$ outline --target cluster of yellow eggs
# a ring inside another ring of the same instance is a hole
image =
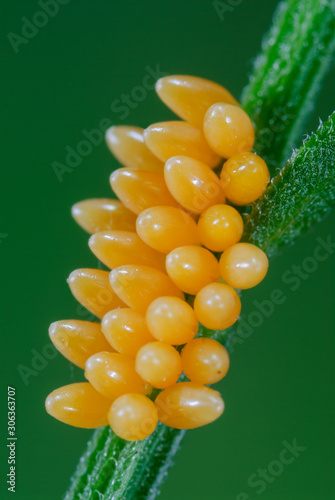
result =
[[[210,329],[223,330],[232,325],[240,316],[241,304],[237,289],[248,289],[258,284],[266,276],[268,261],[263,251],[252,244],[240,242],[243,232],[243,220],[238,210],[232,206],[250,204],[262,195],[269,181],[269,173],[265,162],[251,151],[254,143],[254,132],[251,120],[227,90],[214,82],[190,76],[173,76],[160,79],[156,85],[158,95],[182,120],[154,124],[144,130],[138,127],[122,126],[111,127],[106,134],[107,145],[123,167],[112,173],[110,180],[112,188],[119,199],[91,199],[75,204],[72,212],[76,221],[90,234],[89,245],[96,257],[112,271],[93,269],[80,269],[71,273],[68,282],[73,295],[87,309],[101,319],[101,323],[76,320],[59,321],[50,325],[50,336],[57,349],[72,362],[85,370],[86,382],[68,385],[51,393],[46,400],[47,411],[57,419],[74,426],[90,428],[108,424],[119,437],[132,441],[144,439],[152,433],[159,421],[174,428],[185,429],[198,427],[212,422],[222,414],[224,407],[220,394],[207,386],[217,382],[225,376],[229,367],[229,357],[225,348],[215,340],[197,336],[199,323]],[[183,372],[189,381],[178,382]]]

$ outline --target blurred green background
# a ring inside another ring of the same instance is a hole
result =
[[[64,163],[67,145],[75,149],[85,137],[82,131],[96,129],[103,118],[109,118],[114,123],[146,125],[173,117],[152,91],[146,91],[142,101],[132,99],[127,111],[120,112],[116,100],[142,86],[149,67],[162,72],[197,75],[218,81],[238,97],[247,81],[253,59],[260,49],[262,36],[270,24],[276,0],[227,2],[236,5],[220,19],[211,1],[178,0],[70,1],[59,6],[59,12],[34,34],[26,27],[41,8],[36,1],[17,0],[6,4],[1,23],[1,36],[3,65],[1,138],[4,154],[2,160],[0,248],[2,291],[2,368],[1,413],[2,449],[0,498],[10,498],[7,488],[6,411],[7,385],[15,387],[17,395],[17,500],[55,500],[60,498],[91,432],[67,427],[48,416],[44,410],[44,398],[56,387],[82,379],[82,374],[59,355],[47,361],[37,357],[48,351],[47,325],[58,319],[85,317],[67,288],[66,278],[73,269],[98,265],[87,246],[87,236],[70,217],[70,205],[85,198],[110,196],[109,173],[118,166],[102,141],[59,181],[52,167],[53,161]],[[211,425],[188,433],[167,481],[162,488],[161,500],[209,500],[286,499],[334,499],[334,377],[335,373],[334,306],[335,253],[319,264],[316,271],[304,275],[295,291],[283,280],[283,274],[313,255],[319,238],[325,239],[334,232],[334,213],[273,262],[267,278],[261,286],[244,294],[243,314],[246,318],[255,308],[254,300],[264,301],[275,287],[281,289],[287,299],[241,344],[237,344],[232,355],[229,375],[219,386],[227,405],[223,418]],[[333,66],[326,79],[315,110],[304,131],[310,133],[335,107],[335,71]],[[281,468],[275,462],[284,448],[283,441],[294,442],[304,449],[292,462]],[[271,470],[262,486],[255,481],[260,469]],[[22,36],[22,28],[29,38],[7,38],[10,32]],[[25,382],[18,371],[32,368]],[[37,22],[43,25],[43,16],[37,17]]]

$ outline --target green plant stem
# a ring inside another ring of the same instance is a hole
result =
[[[265,159],[272,173],[281,168],[290,155],[293,148],[299,143],[304,124],[313,106],[323,78],[331,62],[335,46],[335,0],[289,0],[280,3],[276,12],[273,25],[262,44],[262,53],[256,58],[249,83],[244,90],[241,102],[247,112],[253,119],[256,131],[255,151]]]
[[[106,498],[116,500],[150,498],[155,498],[166,473],[171,465],[170,461],[177,451],[185,432],[170,428],[159,424],[154,434],[142,442],[128,443],[114,435],[109,427],[97,429],[94,433],[72,479],[70,487],[64,499],[93,499]]]
[[[306,232],[309,228],[327,215],[335,202],[335,111],[325,123],[321,123],[315,134],[305,140],[301,148],[293,153],[291,158],[279,174],[274,178],[263,196],[254,206],[245,223],[245,239],[260,247],[271,257],[276,254],[283,248],[293,243],[299,235]]]

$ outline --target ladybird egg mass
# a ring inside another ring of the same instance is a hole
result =
[[[53,323],[49,331],[52,342],[66,358],[83,369],[87,381],[68,385],[55,390],[46,399],[46,411],[58,420],[76,427],[93,428],[109,424],[116,435],[128,441],[143,440],[154,432],[158,422],[177,429],[192,429],[215,421],[224,412],[224,403],[219,392],[206,386],[219,382],[229,370],[229,356],[225,347],[215,340],[198,336],[199,322],[208,329],[223,330],[236,322],[241,312],[241,301],[236,289],[249,289],[264,280],[268,267],[268,260],[264,252],[252,244],[240,242],[243,232],[243,219],[236,207],[252,203],[262,195],[271,179],[265,161],[253,152],[254,132],[251,120],[231,94],[219,84],[197,77],[178,75],[164,77],[157,81],[156,90],[160,98],[181,120],[152,124],[144,130],[135,126],[112,126],[106,133],[107,146],[122,166],[111,174],[110,183],[118,199],[89,199],[73,205],[72,214],[77,223],[90,234],[89,245],[91,250],[111,271],[80,269],[72,272],[68,280],[71,291],[78,302],[102,321],[93,323],[76,320],[64,320]],[[184,293],[195,296],[186,302]]]

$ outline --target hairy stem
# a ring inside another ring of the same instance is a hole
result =
[[[331,62],[335,46],[335,2],[331,0],[289,0],[280,3],[276,12],[273,25],[263,42],[262,52],[256,60],[250,80],[242,95],[242,104],[247,112],[253,119],[256,130],[255,151],[265,159],[272,173],[282,167],[294,147],[299,143],[304,124],[312,109],[323,78]]]

